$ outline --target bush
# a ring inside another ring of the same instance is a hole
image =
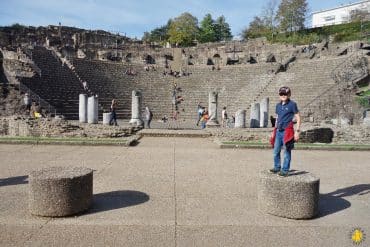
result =
[[[266,35],[266,38],[273,43],[296,44],[303,44],[318,43],[326,39],[331,36],[335,37],[334,38],[334,42],[344,42],[357,40],[361,39],[364,33],[370,33],[370,21],[364,22],[355,21],[357,22],[353,22],[344,24],[314,28],[301,30],[297,32],[287,33],[282,33],[276,34],[272,39],[271,35]],[[370,36],[368,40],[370,43]]]

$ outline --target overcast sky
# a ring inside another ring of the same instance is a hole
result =
[[[126,33],[127,36],[141,38],[144,32],[166,24],[169,18],[174,18],[184,12],[188,12],[197,17],[199,21],[209,12],[215,20],[220,14],[225,16],[226,20],[230,25],[234,36],[240,34],[242,29],[247,26],[254,16],[259,15],[268,0],[157,0],[153,1],[145,0],[0,0],[0,26],[5,26],[17,23],[34,26],[58,25],[59,22],[66,26],[71,26],[88,29],[101,29],[114,32]],[[307,0],[309,6],[310,12],[335,7],[341,4],[347,4],[351,2],[347,0]]]

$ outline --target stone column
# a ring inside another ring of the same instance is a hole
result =
[[[98,98],[94,96],[92,96],[88,98],[87,109],[88,107],[87,116],[87,121],[88,123],[97,124],[98,122]]]
[[[108,113],[103,113],[103,125],[109,125],[111,119],[112,113],[110,112]]]
[[[207,123],[207,126],[210,127],[218,127],[220,126],[218,121],[217,119],[217,115],[218,93],[214,91],[210,92],[209,93],[209,110],[208,108],[209,114],[209,119]]]
[[[141,112],[140,114],[141,104],[141,92],[136,90],[133,90],[132,93],[132,117],[129,123],[138,126],[143,126],[143,122],[141,118]]]
[[[251,104],[250,113],[250,128],[259,128],[260,126],[260,104],[258,103],[253,103]]]
[[[260,127],[262,128],[264,128],[268,127],[268,123],[269,119],[268,120],[269,110],[269,98],[265,98],[261,100],[260,105]]]
[[[370,110],[367,110],[365,113],[364,119],[363,122],[364,125],[370,127]]]
[[[85,94],[80,94],[79,97],[79,122],[84,123],[88,122],[87,121],[87,95]]]
[[[235,115],[235,128],[245,128],[246,126],[245,120],[246,114],[246,110],[238,110]]]

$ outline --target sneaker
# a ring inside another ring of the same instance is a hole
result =
[[[282,177],[287,177],[288,176],[288,172],[282,171],[281,171],[277,174]]]
[[[281,170],[277,169],[273,168],[274,169],[271,169],[268,171],[275,174],[279,172]]]

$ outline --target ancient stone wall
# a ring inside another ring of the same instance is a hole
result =
[[[13,137],[18,136],[50,137],[94,137],[98,138],[111,137],[122,137],[129,136],[134,133],[134,128],[128,128],[103,125],[95,125],[72,122],[60,119],[54,119],[48,118],[36,119],[17,116],[6,117],[0,118],[0,135]]]

